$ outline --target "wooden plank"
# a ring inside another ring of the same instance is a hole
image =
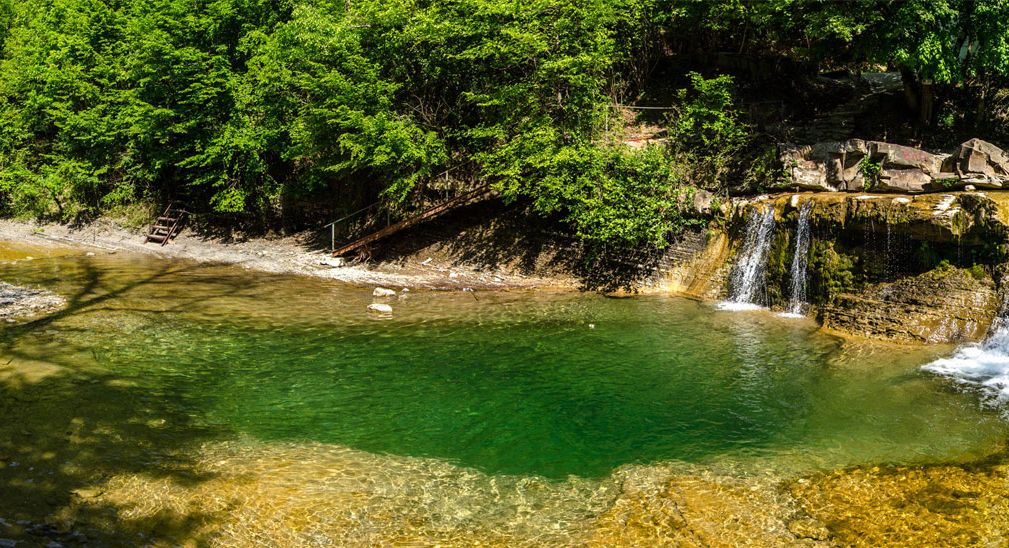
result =
[[[355,249],[383,238],[404,229],[422,222],[454,208],[463,205],[469,201],[491,191],[490,185],[485,185],[477,189],[433,207],[418,215],[392,225],[344,246],[334,251],[332,256],[339,256]]]
[[[155,242],[165,246],[178,231],[180,224],[187,212],[181,209],[177,215],[172,216],[172,210],[174,203],[170,202],[162,215],[157,218],[154,224],[150,227],[145,240],[145,243]]]

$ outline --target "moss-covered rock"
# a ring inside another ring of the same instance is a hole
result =
[[[1009,252],[1009,191],[988,191],[901,196],[862,194],[815,193],[784,194],[733,201],[723,223],[713,224],[707,246],[696,246],[688,253],[673,249],[653,287],[705,298],[719,298],[729,293],[729,275],[742,245],[752,207],[775,208],[775,230],[765,258],[766,302],[757,303],[783,309],[787,303],[799,210],[807,201],[814,201],[810,214],[811,241],[806,284],[810,309],[831,329],[854,335],[899,342],[934,343],[981,340],[1001,305],[1000,290]]]
[[[820,311],[824,327],[848,334],[869,338],[911,343],[944,343],[979,340],[984,337],[997,312],[1000,303],[994,281],[979,268],[982,277],[978,280],[976,271],[945,266],[896,282],[873,284],[856,293],[839,293]]]

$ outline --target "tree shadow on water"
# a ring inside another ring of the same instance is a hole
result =
[[[120,307],[119,298],[135,290],[167,281],[185,271],[168,265],[120,284],[110,280],[99,268],[85,267],[80,273],[77,288],[64,309],[20,325],[3,328],[0,337],[0,539],[17,541],[15,546],[69,546],[210,545],[213,526],[221,517],[196,508],[160,509],[155,513],[129,512],[130,506],[104,497],[107,479],[137,475],[166,481],[173,485],[192,486],[213,478],[210,474],[195,471],[194,452],[201,444],[228,434],[222,426],[209,426],[192,412],[194,407],[183,380],[157,379],[157,385],[95,367],[98,356],[88,343],[89,321],[75,323],[81,316],[120,313],[156,315],[163,312],[129,303],[133,308]],[[174,306],[195,305],[205,297],[180,295]],[[233,281],[221,280],[220,293],[240,291]],[[63,336],[54,344],[48,328],[58,326]]]

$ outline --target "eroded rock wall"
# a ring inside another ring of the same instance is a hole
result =
[[[982,340],[999,309],[1000,302],[994,281],[987,277],[976,279],[966,270],[953,267],[946,267],[890,283],[875,284],[858,292],[838,294],[821,308],[820,315],[824,327],[855,336],[905,343],[939,343]]]
[[[714,226],[708,229],[690,231],[684,234],[665,251],[651,277],[642,285],[641,290],[647,293],[656,292],[669,292],[695,298],[710,299],[718,299],[724,296],[728,277],[731,267],[729,255],[731,241],[728,233]]]
[[[1009,191],[962,191],[905,196],[886,194],[813,193],[783,194],[734,201],[723,221],[673,247],[664,258],[656,278],[647,289],[673,292],[701,298],[720,299],[727,295],[731,271],[738,256],[750,211],[755,207],[775,209],[775,231],[766,260],[766,302],[756,303],[782,310],[788,303],[799,211],[806,202],[813,202],[810,215],[812,241],[806,283],[808,299],[806,310],[832,330],[857,336],[903,343],[946,343],[982,340],[1002,306],[1002,274],[1009,252]]]

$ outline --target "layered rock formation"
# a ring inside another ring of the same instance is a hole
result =
[[[755,303],[782,310],[790,299],[791,271],[799,212],[804,203],[813,202],[809,214],[811,238],[806,286],[809,311],[831,330],[862,337],[905,343],[947,343],[982,340],[1002,306],[1002,275],[1009,252],[1009,191],[958,191],[905,196],[881,194],[819,193],[784,194],[734,201],[723,225],[688,235],[667,251],[650,288],[709,299],[725,299],[752,208],[774,208],[775,226],[766,259],[765,302]],[[960,172],[998,178],[998,156],[970,143],[960,157]],[[887,154],[900,154],[892,148]]]
[[[780,158],[790,179],[783,186],[804,190],[840,192],[894,192],[911,194],[958,189],[972,186],[976,189],[999,189],[1009,182],[1009,155],[991,143],[978,139],[973,139],[962,144],[957,152],[950,154],[934,153],[910,147],[877,141],[851,139],[846,141],[824,142],[813,145],[800,145],[788,144],[780,146]]]
[[[821,317],[824,327],[852,335],[905,343],[939,343],[982,340],[997,313],[1000,302],[994,282],[989,278],[976,279],[963,269],[948,267],[903,279],[896,283],[875,284],[856,293],[840,293],[821,308]]]

